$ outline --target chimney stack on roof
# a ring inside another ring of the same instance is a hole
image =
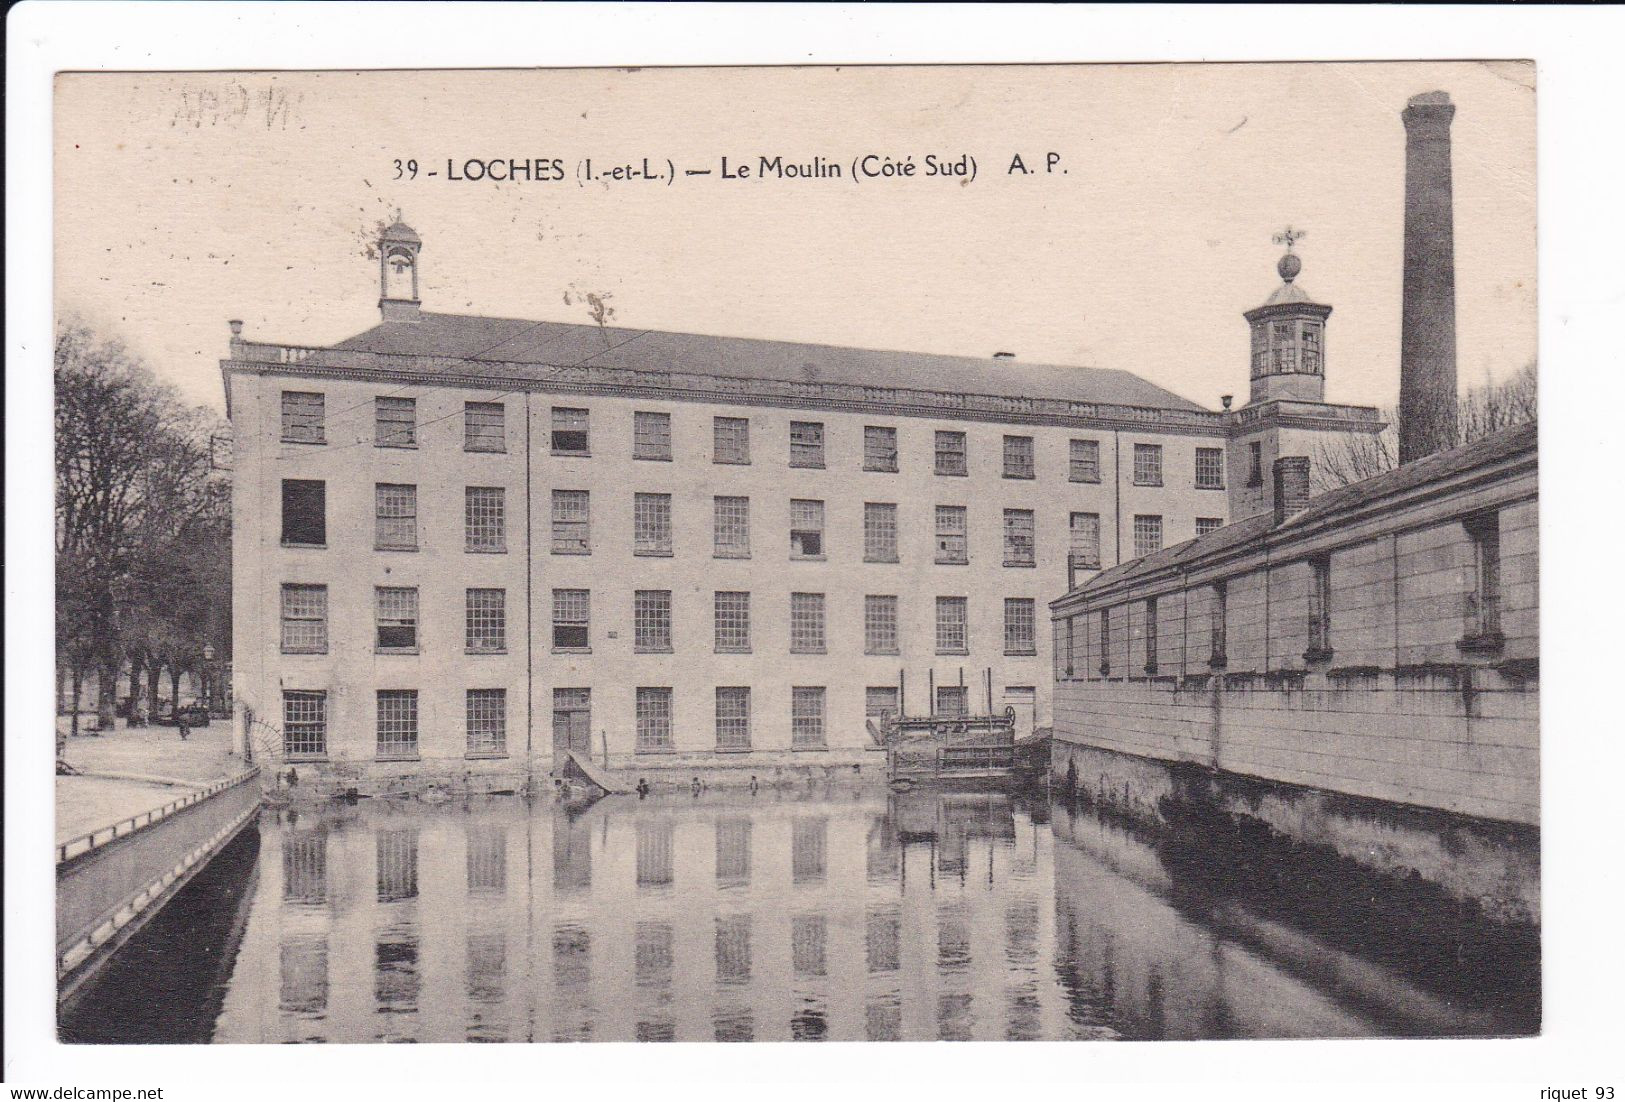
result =
[[[1273,523],[1278,526],[1291,516],[1307,508],[1311,495],[1311,465],[1308,456],[1282,456],[1275,461],[1272,468],[1274,498]]]
[[[1399,433],[1399,459],[1402,465],[1456,445],[1457,395],[1452,181],[1450,127],[1455,110],[1447,93],[1438,91],[1412,96],[1402,114],[1407,137],[1406,150],[1404,252]]]

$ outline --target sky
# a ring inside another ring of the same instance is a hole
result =
[[[1536,357],[1534,67],[1520,62],[1418,63],[104,74],[61,74],[55,88],[56,307],[123,341],[190,402],[224,410],[219,370],[233,317],[251,339],[320,346],[378,323],[375,231],[399,209],[423,238],[421,299],[425,310],[588,323],[590,293],[609,306],[611,325],[979,356],[1007,350],[1035,362],[1127,369],[1206,406],[1247,391],[1247,311],[1278,285],[1276,232],[1302,229],[1300,286],[1334,310],[1327,327],[1327,400],[1389,406],[1397,396],[1405,139],[1399,113],[1416,92],[1447,90],[1458,108],[1453,127],[1460,385],[1506,376]],[[561,161],[561,182],[450,180],[446,169],[472,159]],[[761,155],[841,164],[841,179],[754,179]],[[598,173],[615,164],[675,165],[673,181],[580,179],[585,158]],[[854,158],[914,162],[912,177],[851,178]],[[925,156],[951,162],[970,155],[977,178],[924,175]],[[753,168],[753,179],[722,179],[721,158]],[[396,179],[395,159],[418,161],[418,177]],[[1007,171],[1019,153],[1030,173]]]

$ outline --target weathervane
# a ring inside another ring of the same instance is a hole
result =
[[[1289,224],[1283,231],[1272,236],[1274,243],[1284,245],[1289,253],[1290,253],[1295,242],[1301,240],[1307,236],[1306,231],[1294,230]]]

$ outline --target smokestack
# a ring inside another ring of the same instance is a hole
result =
[[[1400,403],[1399,408],[1399,460],[1405,464],[1456,445],[1457,404],[1452,184],[1450,126],[1455,110],[1447,93],[1435,91],[1411,97],[1401,116],[1407,133]]]
[[[1275,461],[1272,469],[1274,498],[1273,523],[1278,526],[1286,519],[1307,507],[1311,496],[1310,459],[1305,456],[1283,456]]]

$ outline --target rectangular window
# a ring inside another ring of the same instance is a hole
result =
[[[284,690],[283,695],[284,712],[283,719],[284,756],[291,759],[325,757],[327,752],[327,695],[326,691]]]
[[[1035,522],[1033,510],[1005,509],[1004,514],[1004,565],[1008,567],[1035,566]]]
[[[466,592],[465,637],[465,649],[471,653],[503,653],[506,649],[505,620],[505,590],[500,588],[468,588]]]
[[[636,751],[641,752],[668,750],[673,748],[672,701],[672,689],[668,687],[637,687],[635,697]]]
[[[751,748],[750,727],[750,688],[740,686],[718,686],[715,692],[715,721],[716,749],[720,751],[747,751]]]
[[[1262,485],[1262,442],[1255,441],[1249,443],[1249,472],[1247,484],[1250,487],[1257,487]]]
[[[941,716],[964,716],[968,714],[968,690],[966,686],[958,685],[943,685],[937,687],[934,714]]]
[[[864,624],[865,630],[865,654],[895,655],[899,653],[898,638],[898,597],[894,595],[866,595]]]
[[[282,391],[281,396],[281,438],[283,442],[312,443],[318,444],[325,443],[325,396],[321,393]]]
[[[417,489],[416,485],[386,484],[375,485],[375,548],[381,550],[418,550],[417,516]]]
[[[571,687],[553,689],[553,743],[555,748],[591,753],[591,689]]]
[[[1320,370],[1321,354],[1321,326],[1306,322],[1302,324],[1302,367],[1304,371],[1313,374],[1318,374]]]
[[[864,562],[898,562],[897,526],[897,505],[893,503],[869,503],[864,504]]]
[[[1099,637],[1098,642],[1100,659],[1098,668],[1102,677],[1109,677],[1111,669],[1110,658],[1110,609],[1103,608],[1099,614]]]
[[[1311,580],[1308,604],[1308,625],[1309,643],[1307,657],[1312,660],[1329,657],[1331,653],[1330,638],[1330,560],[1326,556],[1311,560]]]
[[[672,625],[671,592],[667,590],[639,590],[634,592],[634,651],[642,653],[670,653],[672,649]]]
[[[825,625],[825,595],[821,593],[791,593],[791,653],[824,654],[826,648]]]
[[[1466,528],[1472,541],[1474,556],[1473,590],[1469,596],[1469,634],[1478,638],[1498,635],[1501,630],[1500,610],[1501,602],[1501,556],[1498,513],[1471,518]]]
[[[966,434],[960,431],[938,430],[935,434],[935,471],[936,475],[961,476],[967,475],[967,457]]]
[[[1100,483],[1099,441],[1094,440],[1072,439],[1069,446],[1069,480],[1075,482]]]
[[[1227,583],[1221,580],[1215,583],[1212,589],[1210,611],[1210,666],[1223,667],[1227,661]]]
[[[1004,654],[1014,656],[1028,656],[1036,654],[1035,634],[1035,600],[1031,598],[1005,598],[1004,603]]]
[[[505,432],[505,406],[501,403],[465,402],[465,437],[464,450],[470,452],[502,452],[506,451]]]
[[[936,601],[936,651],[940,654],[968,654],[967,598],[956,596],[937,596]]]
[[[465,552],[505,553],[505,489],[501,487],[465,487]]]
[[[1059,656],[1061,669],[1064,677],[1071,678],[1075,677],[1077,670],[1077,662],[1078,634],[1077,630],[1079,616],[1069,616],[1064,621],[1064,644],[1063,653]]]
[[[281,588],[281,652],[287,654],[326,654],[328,649],[328,594],[326,585],[298,584],[284,584]]]
[[[590,591],[585,589],[553,589],[552,630],[553,635],[552,648],[556,651],[588,651],[589,645]]]
[[[900,714],[899,691],[898,686],[870,686],[865,689],[865,718],[879,720]]]
[[[792,749],[824,748],[826,744],[825,729],[825,687],[793,686],[792,691]]]
[[[1135,485],[1152,486],[1159,486],[1163,485],[1162,460],[1162,446],[1155,444],[1142,444],[1138,443],[1134,445],[1133,470],[1133,480]]]
[[[325,512],[325,481],[283,479],[282,484],[282,520],[281,543],[290,546],[326,546]]]
[[[820,500],[794,499],[790,502],[791,516],[790,544],[792,558],[820,559],[824,557],[823,535],[824,531],[824,502]]]
[[[668,556],[672,554],[671,494],[635,493],[634,498],[634,554],[645,556]]]
[[[1035,477],[1034,451],[1034,442],[1032,437],[1007,435],[1003,439],[1003,477],[1009,479],[1031,479]]]
[[[1158,667],[1158,602],[1156,597],[1146,599],[1144,608],[1145,620],[1144,638],[1145,646],[1145,657],[1144,670],[1147,675],[1155,677]]]
[[[1075,512],[1070,514],[1069,533],[1069,553],[1071,557],[1071,564],[1074,569],[1098,569],[1101,564],[1101,530],[1099,514],[1090,512]]]
[[[466,753],[471,756],[495,757],[506,755],[506,689],[491,689],[470,689],[466,691]]]
[[[375,587],[376,618],[376,649],[381,652],[415,652],[418,648],[418,616],[419,596],[417,587]]]
[[[634,437],[633,458],[642,460],[671,461],[671,421],[669,413],[634,411]]]
[[[749,498],[741,496],[716,496],[714,500],[714,558],[749,558],[750,553]]]
[[[1197,517],[1195,521],[1195,530],[1198,538],[1225,526],[1223,518]]]
[[[864,471],[893,472],[898,471],[898,458],[897,431],[895,427],[885,426],[864,426],[864,450],[863,467]]]
[[[590,553],[590,493],[585,490],[555,490],[551,493],[551,553],[558,555],[578,555]]]
[[[551,453],[557,455],[589,455],[589,410],[580,408],[551,407]]]
[[[749,422],[747,418],[718,416],[713,418],[713,429],[714,441],[713,462],[719,464],[746,464],[750,463],[749,446]]]
[[[1133,521],[1135,557],[1143,557],[1161,550],[1163,543],[1162,517],[1158,515],[1135,515]]]
[[[751,649],[750,606],[750,593],[746,591],[715,591],[714,596],[714,648],[717,653],[749,653]]]
[[[378,690],[376,696],[376,735],[377,757],[381,759],[416,758],[418,753],[418,690]]]
[[[800,468],[821,468],[825,467],[824,446],[824,424],[819,422],[791,421],[790,426],[790,466]]]
[[[1195,484],[1197,488],[1208,489],[1224,489],[1224,453],[1222,448],[1197,447],[1196,451],[1195,474]]]
[[[414,399],[379,395],[375,400],[375,445],[382,447],[416,447],[416,404]]]
[[[936,563],[961,564],[968,562],[967,539],[967,511],[965,506],[936,505],[935,510],[936,548]]]

